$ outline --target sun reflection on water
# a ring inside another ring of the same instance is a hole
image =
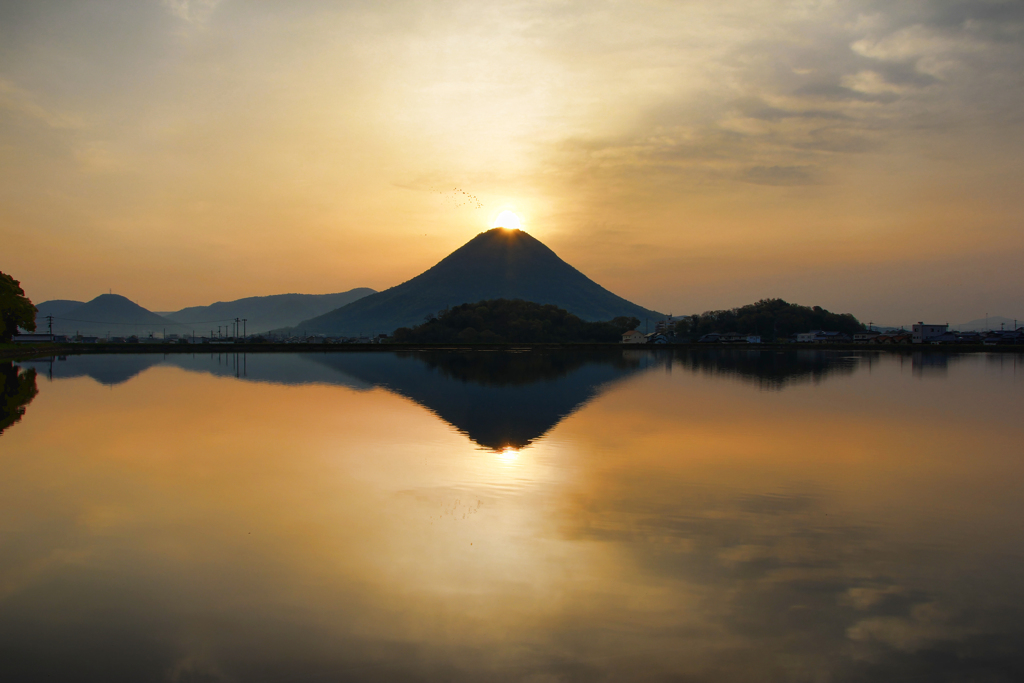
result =
[[[503,462],[510,463],[517,461],[520,454],[519,450],[510,446],[507,446],[496,453],[497,457]]]

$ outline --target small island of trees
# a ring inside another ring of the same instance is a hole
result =
[[[636,317],[620,317],[605,322],[588,322],[552,304],[542,304],[516,299],[492,299],[455,306],[413,328],[402,327],[394,331],[394,342],[405,343],[613,343],[620,341],[623,333],[636,328],[641,323]]]
[[[711,333],[759,334],[765,341],[775,341],[787,338],[798,333],[814,330],[829,330],[851,335],[866,330],[865,326],[851,314],[836,314],[817,306],[810,307],[789,303],[781,299],[763,299],[753,304],[727,310],[709,311],[678,321],[675,328],[676,334],[681,340],[698,340],[701,336]]]

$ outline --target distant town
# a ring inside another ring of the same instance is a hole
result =
[[[867,330],[850,334],[838,331],[824,330],[811,330],[776,339],[774,343],[810,345],[846,345],[850,344],[887,345],[927,344],[934,345],[1024,345],[1024,326],[1003,330],[969,331],[951,331],[948,324],[927,324],[921,322],[912,325],[911,329]],[[762,344],[762,337],[756,334],[728,333],[713,332],[705,334],[694,340],[679,338],[675,332],[675,322],[669,318],[657,323],[654,331],[648,333],[632,330],[622,335],[622,344],[664,344],[687,343],[740,345]]]
[[[677,317],[668,316],[655,322],[653,331],[647,333],[634,329],[621,334],[621,343],[632,345],[704,344],[713,345],[759,345],[765,343],[807,345],[958,345],[989,346],[1024,345],[1024,325],[1012,329],[969,331],[952,331],[947,324],[927,324],[923,322],[912,325],[910,329],[867,330],[851,334],[830,330],[811,330],[794,334],[768,342],[759,335],[730,332],[713,332],[704,334],[695,339],[680,336],[677,332],[679,322],[689,320],[687,316]],[[327,345],[396,343],[394,335],[382,333],[371,336],[282,335],[272,333],[247,335],[238,333],[244,321],[239,319],[234,325],[223,325],[211,335],[190,335],[177,333],[119,336],[62,335],[47,333],[23,333],[14,336],[13,342],[25,344],[49,343],[66,344],[208,344],[212,345],[249,344],[322,344]]]

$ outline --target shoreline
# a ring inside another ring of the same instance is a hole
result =
[[[904,354],[918,352],[947,354],[964,353],[1024,353],[1024,345],[930,345],[810,344],[707,344],[693,343],[671,344],[571,343],[473,344],[416,344],[394,343],[372,344],[247,343],[167,344],[44,344],[33,345],[5,345],[0,348],[0,362],[51,356],[113,354],[277,353],[335,353],[403,351],[535,351],[568,350],[588,351],[613,349],[654,351],[667,349],[733,351],[868,351]]]

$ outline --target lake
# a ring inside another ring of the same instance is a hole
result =
[[[1021,355],[750,350],[611,350],[588,352],[455,351],[281,354],[84,355],[0,365],[0,679],[11,681],[764,681],[1024,681],[1024,359]]]

